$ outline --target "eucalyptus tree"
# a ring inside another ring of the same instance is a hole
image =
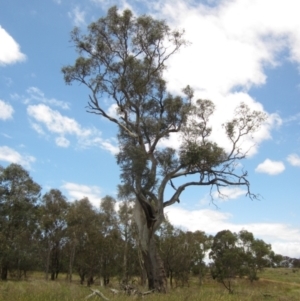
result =
[[[11,164],[5,168],[0,167],[0,255],[1,280],[7,280],[8,270],[17,270],[20,277],[21,268],[29,268],[33,261],[32,255],[36,240],[35,236],[37,229],[37,211],[41,188],[30,176],[28,172],[21,166],[17,164]]]
[[[249,183],[246,172],[240,169],[237,161],[245,158],[246,153],[242,151],[239,143],[242,136],[250,134],[258,128],[264,119],[264,115],[260,112],[252,111],[243,103],[237,108],[235,118],[224,124],[224,133],[232,147],[228,152],[210,140],[211,129],[208,121],[214,111],[214,104],[208,100],[193,100],[193,89],[187,86],[180,95],[171,95],[167,90],[167,84],[163,74],[167,66],[168,59],[187,44],[183,37],[183,31],[171,30],[165,22],[146,15],[136,17],[129,9],[119,13],[115,6],[108,10],[107,15],[90,24],[85,35],[76,27],[71,34],[71,40],[79,56],[73,65],[64,66],[62,70],[66,84],[77,82],[86,86],[90,92],[87,104],[87,111],[100,116],[114,123],[118,129],[119,152],[116,158],[121,170],[122,192],[128,196],[136,199],[135,217],[139,230],[144,263],[147,271],[149,288],[165,291],[165,280],[160,258],[156,250],[154,234],[164,219],[164,208],[178,202],[181,194],[187,188],[193,186],[212,186],[216,188],[233,185],[245,186],[250,196]],[[167,140],[173,132],[180,134],[182,143],[179,151],[171,147],[164,147],[163,141]],[[165,193],[168,183],[174,188],[174,193],[166,200]],[[173,183],[177,179],[182,179],[177,186]],[[110,102],[111,106],[106,105]]]
[[[204,260],[206,253],[209,249],[211,244],[211,238],[201,231],[197,231],[193,232],[189,231],[186,232],[175,228],[167,221],[162,224],[159,233],[159,249],[162,255],[167,275],[168,276],[171,288],[175,279],[176,285],[189,285],[189,280],[190,272],[192,271],[194,275],[198,275],[200,284],[202,284],[202,278],[206,271],[206,267]]]
[[[122,254],[122,265],[121,269],[122,273],[122,281],[127,284],[131,276],[137,275],[138,268],[139,266],[137,258],[138,258],[138,247],[135,240],[134,235],[135,225],[133,219],[133,210],[132,201],[125,199],[120,203],[118,212],[118,228],[122,239],[122,243],[120,246],[120,254]]]
[[[211,265],[211,273],[213,278],[224,285],[224,287],[230,292],[228,293],[233,293],[232,282],[233,279],[241,274],[243,263],[242,249],[238,245],[238,235],[235,233],[233,233],[229,230],[224,230],[217,233],[214,238],[209,256],[213,261]]]
[[[63,245],[66,243],[67,217],[68,212],[69,208],[69,204],[66,198],[59,189],[52,189],[43,195],[42,200],[42,204],[40,207],[40,225],[42,233],[42,241],[44,245],[45,249],[45,277],[48,281],[49,270],[51,274],[51,281],[58,277],[57,276],[60,270],[61,258],[62,257],[61,253]]]
[[[112,196],[106,196],[101,199],[100,206],[100,213],[101,227],[100,229],[102,238],[101,249],[101,265],[100,270],[104,285],[109,285],[110,277],[115,274],[118,265],[118,261],[122,261],[120,256],[118,256],[119,247],[122,245],[121,235],[118,228],[117,213],[115,209],[116,201]]]
[[[241,230],[238,235],[243,252],[244,265],[243,266],[244,271],[243,272],[248,278],[252,282],[258,279],[257,273],[262,270],[269,265],[273,254],[271,249],[271,245],[266,243],[260,239],[255,239],[252,233],[245,230]]]
[[[101,248],[100,247],[103,241],[101,233],[101,219],[98,210],[94,207],[92,205],[88,198],[85,197],[72,203],[70,206],[67,217],[67,232],[68,240],[67,247],[69,255],[69,281],[72,281],[73,269],[79,274],[81,285],[84,282],[86,277],[89,284],[93,281],[93,277],[97,274],[100,269]]]

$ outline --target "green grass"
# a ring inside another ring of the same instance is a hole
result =
[[[259,275],[260,279],[252,284],[247,279],[236,279],[233,284],[234,294],[230,295],[220,284],[211,279],[206,279],[203,285],[199,287],[197,279],[192,278],[190,282],[190,287],[180,287],[169,289],[168,294],[154,294],[145,296],[143,300],[152,301],[188,301],[193,300],[198,301],[257,301],[261,300],[292,301],[300,301],[300,271],[293,273],[292,269],[267,269]],[[45,281],[42,274],[34,273],[28,277],[27,281],[12,281],[0,282],[0,301],[72,301],[83,300],[91,293],[88,287],[79,284],[78,278],[74,277],[74,281],[70,284],[65,280],[65,276],[61,275],[57,281]],[[122,294],[114,296],[109,289],[95,285],[91,288],[98,289],[111,300],[133,300],[137,297],[127,296]],[[102,300],[98,297],[90,297],[89,301],[98,300]],[[118,288],[117,282],[112,286]],[[140,288],[143,291],[147,290]]]
[[[258,276],[262,279],[267,279],[275,281],[282,281],[280,282],[299,284],[300,286],[300,269],[280,268],[278,269],[266,269]]]

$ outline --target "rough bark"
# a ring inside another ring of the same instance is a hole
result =
[[[149,241],[149,249],[147,250],[143,250],[142,252],[146,271],[147,271],[148,284],[149,290],[155,289],[156,290],[160,292],[166,292],[167,286],[167,284],[165,272],[163,265],[163,263],[157,251],[155,244],[154,236],[152,235]]]
[[[139,231],[139,237],[141,248],[142,257],[144,266],[147,273],[148,282],[148,286],[149,290],[155,290],[161,292],[166,292],[167,288],[167,280],[165,271],[162,260],[160,257],[156,247],[155,238],[155,231],[163,220],[163,213],[159,214],[158,215],[154,223],[148,220],[146,216],[142,207],[137,203],[135,208],[134,217],[138,227]]]

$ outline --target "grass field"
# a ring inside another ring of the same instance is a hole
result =
[[[200,301],[257,301],[261,300],[300,301],[300,270],[295,272],[291,269],[279,268],[281,269],[267,269],[259,275],[261,279],[252,284],[248,281],[244,279],[236,279],[233,284],[234,294],[230,295],[220,284],[211,279],[207,279],[202,286],[198,286],[197,279],[192,278],[190,282],[190,287],[179,287],[169,290],[168,294],[153,294],[145,296],[142,300],[155,301],[186,301],[191,300]],[[65,276],[61,275],[57,281],[45,281],[42,274],[33,273],[29,276],[27,281],[12,281],[0,282],[0,301],[71,301],[83,300],[91,293],[88,287],[80,285],[76,278],[72,284],[65,281]],[[122,294],[117,295],[113,295],[108,288],[104,288],[94,285],[92,288],[100,290],[105,296],[111,300],[132,300],[142,298],[134,296],[126,296]],[[101,300],[98,296],[93,296],[87,300]],[[113,287],[118,288],[117,282]]]

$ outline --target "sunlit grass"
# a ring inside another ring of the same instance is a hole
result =
[[[267,269],[260,274],[261,280],[251,284],[247,279],[236,279],[233,284],[234,294],[230,294],[218,283],[211,279],[206,279],[203,285],[199,285],[197,279],[193,278],[190,282],[190,287],[185,287],[169,288],[168,294],[153,294],[145,296],[142,300],[155,301],[186,301],[191,300],[200,301],[252,301],[267,300],[290,301],[300,301],[300,272],[295,272],[291,269]],[[61,275],[56,281],[46,281],[42,273],[29,274],[28,280],[24,281],[12,281],[0,282],[0,301],[72,301],[83,300],[91,293],[90,289],[83,285],[79,285],[79,279],[74,274],[74,281],[71,283],[67,282],[65,275]],[[132,300],[137,298],[132,296],[127,296],[123,294],[113,295],[109,288],[98,287],[97,282],[92,288],[100,290],[105,296],[111,300],[121,301]],[[102,300],[98,297],[94,296],[87,300]],[[111,287],[118,288],[118,283],[114,282]],[[140,288],[144,292],[147,288]]]
[[[260,273],[259,277],[263,279],[267,279],[271,280],[278,281],[300,284],[300,269],[289,268],[285,268],[273,269],[269,268],[271,269],[266,269],[261,273]]]

